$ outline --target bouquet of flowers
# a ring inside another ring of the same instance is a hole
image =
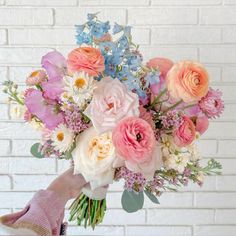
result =
[[[168,59],[162,58],[154,58],[145,63],[137,45],[132,42],[131,27],[115,24],[111,31],[109,22],[102,22],[98,19],[97,14],[88,14],[88,21],[82,25],[76,25],[78,48],[73,49],[66,58],[57,51],[52,51],[43,56],[41,62],[42,68],[31,73],[26,80],[27,89],[18,93],[18,86],[12,81],[5,81],[4,92],[8,94],[10,101],[19,105],[13,107],[16,113],[23,114],[24,120],[41,133],[42,138],[40,142],[33,145],[31,149],[31,154],[38,158],[53,158],[73,160],[75,174],[81,174],[89,184],[83,189],[82,193],[72,204],[70,208],[70,221],[76,220],[78,225],[90,226],[93,228],[102,221],[106,210],[106,193],[109,185],[122,179],[124,183],[124,189],[121,201],[124,210],[128,212],[134,212],[142,208],[145,194],[154,204],[159,204],[158,198],[166,189],[175,191],[178,187],[187,185],[190,181],[202,185],[204,175],[220,174],[221,165],[213,159],[208,162],[206,166],[200,165],[200,156],[195,143],[207,129],[209,120],[218,117],[222,112],[224,107],[220,91],[209,88],[209,77],[205,68],[200,63],[186,60],[175,63]]]

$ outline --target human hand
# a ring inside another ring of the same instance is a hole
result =
[[[85,180],[81,174],[78,174],[74,175],[73,172],[73,167],[68,170],[55,179],[48,187],[47,190],[50,190],[56,192],[62,199],[65,203],[70,199],[78,197],[80,193],[82,188],[86,185],[86,181]]]

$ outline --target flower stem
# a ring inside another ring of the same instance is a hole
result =
[[[165,89],[161,91],[158,95],[158,96],[155,97],[153,101],[150,105],[150,108],[154,107],[158,102],[161,97],[166,93],[167,89]]]
[[[181,100],[180,100],[171,106],[166,109],[163,113],[164,114],[168,112],[168,111],[173,109],[177,107],[177,106],[183,102],[182,98]]]

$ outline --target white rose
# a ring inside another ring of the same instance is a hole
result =
[[[113,182],[114,174],[115,170],[112,166],[115,159],[115,149],[112,142],[112,137],[111,133],[104,133],[99,136],[93,126],[80,134],[77,138],[76,143],[76,147],[72,154],[74,161],[74,174],[78,174],[81,173],[87,182],[89,182],[92,190],[96,189],[96,188],[110,184]]]
[[[107,77],[97,83],[97,86],[93,93],[93,97],[91,102],[86,109],[84,113],[90,118],[95,128],[99,133],[106,132],[112,130],[116,126],[117,122],[126,117],[132,116],[139,117],[139,100],[138,95],[128,90],[123,83],[121,83],[118,79],[114,79]]]

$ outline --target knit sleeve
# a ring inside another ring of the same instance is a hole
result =
[[[57,236],[62,234],[60,234],[62,223],[64,216],[64,206],[65,204],[59,196],[55,192],[48,190],[39,190],[34,196],[22,211],[0,217],[0,223],[9,227],[17,229],[28,229],[33,231],[39,235],[44,236]]]

